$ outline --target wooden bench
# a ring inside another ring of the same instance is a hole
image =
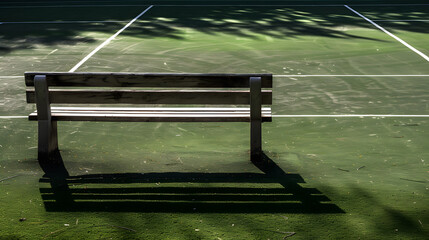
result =
[[[252,162],[260,162],[262,158],[261,129],[261,122],[272,122],[271,110],[270,106],[262,107],[262,105],[272,105],[272,74],[193,74],[159,73],[79,73],[57,72],[25,72],[25,81],[27,88],[26,95],[28,103],[36,103],[37,110],[29,115],[29,120],[38,121],[38,161],[46,174],[68,174],[64,166],[58,149],[57,126],[57,121],[101,121],[124,122],[250,122],[250,146]],[[146,104],[154,105],[158,107],[110,107],[105,104],[131,104],[135,105]],[[51,104],[72,104],[75,106],[59,107],[51,106]],[[170,104],[181,106],[186,103],[187,107],[171,107]]]

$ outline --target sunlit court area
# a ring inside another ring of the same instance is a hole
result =
[[[49,239],[209,239],[215,240],[246,239],[269,240],[350,239],[429,239],[429,2],[421,0],[337,0],[219,1],[131,0],[6,0],[0,2],[0,240]]]

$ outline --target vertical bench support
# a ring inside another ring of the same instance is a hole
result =
[[[57,122],[51,120],[51,113],[48,87],[46,77],[46,75],[36,75],[34,78],[35,93],[37,110],[38,124],[38,160],[40,165],[45,173],[51,176],[68,176],[67,170],[65,169],[58,147],[57,126]]]
[[[251,153],[251,161],[255,163],[260,163],[262,160],[262,138],[261,127],[262,122],[261,109],[262,105],[261,82],[261,77],[251,77],[250,80],[250,131],[250,137],[251,147],[250,145]]]

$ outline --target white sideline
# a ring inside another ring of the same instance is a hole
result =
[[[0,116],[0,119],[15,119],[24,118],[28,118],[28,116]]]
[[[202,7],[207,6],[211,7],[216,6],[249,6],[268,7],[272,6],[276,7],[280,6],[281,7],[334,7],[345,6],[342,4],[213,4],[209,5],[197,4],[164,4],[162,5],[154,5],[157,6],[186,6],[184,7],[191,6],[197,6]],[[350,4],[348,5],[355,6],[429,6],[429,4]]]
[[[0,22],[0,24],[68,24],[87,23],[120,23],[127,22],[129,21],[121,20],[66,20],[64,21],[32,21],[4,22]],[[399,20],[371,20],[374,22],[429,22],[429,20],[418,20],[412,19],[414,20],[409,20],[407,19],[403,20],[397,19]]]
[[[388,6],[386,7],[391,6],[429,6],[429,4],[421,4],[415,3],[417,4],[350,4],[348,5],[355,6]]]
[[[344,118],[346,117],[351,118],[356,117],[360,118],[369,117],[392,118],[428,118],[429,116],[429,115],[399,115],[379,114],[344,114],[340,115],[272,115],[272,117],[287,118]],[[28,116],[0,116],[0,119],[15,119],[28,118]]]
[[[129,22],[125,20],[67,20],[61,21],[22,21],[4,22],[0,22],[0,24],[47,24],[78,23],[116,23]],[[389,19],[385,20],[383,19],[380,19],[376,20],[371,20],[374,22],[429,22],[429,19]]]
[[[273,77],[278,77],[282,78],[282,77],[286,78],[307,77],[429,77],[429,75],[273,75]],[[0,78],[22,78],[25,76],[0,76]]]
[[[347,8],[356,14],[372,24],[379,29],[387,34],[401,43],[419,55],[429,62],[429,57],[424,54],[413,47],[398,37],[394,35],[385,29],[374,22],[368,18],[364,16],[347,5],[343,5]]]
[[[106,5],[45,5],[39,6],[41,5],[23,6],[0,6],[0,8],[12,9],[13,8],[72,8],[91,7],[140,7],[149,5],[147,4],[141,4],[123,5],[110,4]]]
[[[283,77],[288,78],[305,77],[429,77],[429,75],[273,75],[273,77]]]
[[[383,118],[390,117],[401,118],[406,117],[411,118],[418,117],[418,118],[422,117],[424,118],[429,117],[429,115],[398,115],[380,114],[344,114],[340,115],[272,115],[272,117],[294,118],[322,118],[334,118],[353,117],[357,117],[361,118],[366,117],[379,117]]]
[[[237,7],[241,6],[246,7],[271,7],[269,6],[276,7],[334,7],[345,6],[341,4],[272,4],[274,5],[264,4],[254,5],[248,4],[216,4],[212,5],[190,4],[185,5],[175,4],[168,4],[164,5],[152,5],[162,7],[162,6],[171,7],[216,7],[230,7],[228,6]],[[67,8],[92,7],[129,7],[136,6],[134,7],[144,6],[148,6],[141,4],[107,4],[101,5],[87,4],[82,5],[45,5],[39,6],[41,5],[25,6],[0,6],[0,8],[62,8],[60,7]],[[429,6],[429,4],[349,4],[352,6],[386,6]]]
[[[223,4],[217,5],[200,5],[196,4],[182,5],[168,4],[170,5],[153,5],[151,6],[164,7],[162,6],[169,7],[272,7],[300,7],[298,6],[305,7],[335,7],[344,6],[339,4],[325,5],[227,5]],[[112,4],[108,4],[106,5],[52,5],[36,6],[38,5],[30,6],[0,6],[0,8],[71,8],[92,7],[136,7],[147,6],[147,3],[146,5],[138,4],[130,4],[122,5]]]
[[[402,19],[404,20],[398,19],[391,19],[389,20],[373,20],[371,21],[378,22],[429,22],[429,20],[427,19],[420,19],[422,20],[416,19]]]
[[[140,17],[153,7],[153,5],[151,5],[142,12],[137,16],[133,19],[121,29],[109,38],[95,49],[84,58],[71,69],[70,68],[69,72],[73,72],[89,59],[91,57],[102,48],[108,44],[116,37],[133,23]]]

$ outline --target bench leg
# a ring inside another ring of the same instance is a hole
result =
[[[254,163],[259,163],[263,160],[262,155],[262,146],[261,121],[256,120],[252,120],[250,126],[251,124],[251,147],[250,145],[251,151],[251,161]]]
[[[38,120],[38,160],[41,167],[46,174],[46,176],[54,176],[58,177],[62,176],[65,177],[69,176],[69,175],[65,167],[61,156],[58,148],[57,125],[57,121],[42,120]]]

